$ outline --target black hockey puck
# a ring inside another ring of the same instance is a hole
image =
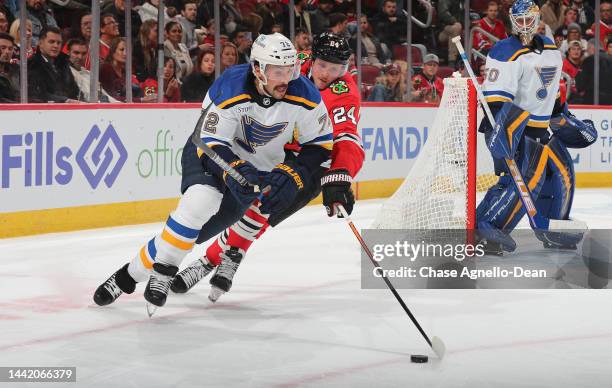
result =
[[[411,355],[411,362],[414,363],[427,363],[428,361],[428,356],[426,355]]]

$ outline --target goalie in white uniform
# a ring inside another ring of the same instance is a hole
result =
[[[591,120],[577,120],[559,100],[559,84],[562,66],[562,57],[554,42],[544,36],[536,34],[540,16],[538,7],[530,0],[517,0],[509,11],[514,35],[497,43],[490,51],[487,58],[483,91],[496,121],[497,127],[493,129],[488,119],[483,119],[479,130],[485,133],[486,142],[494,160],[496,174],[500,176],[498,183],[489,190],[477,209],[478,234],[495,248],[512,252],[517,246],[509,235],[525,213],[511,177],[504,162],[504,157],[515,159],[536,202],[537,212],[550,219],[569,219],[575,182],[572,160],[566,148],[585,148],[596,140],[597,133]],[[545,247],[574,248],[579,239],[576,235],[536,232]]]
[[[253,44],[250,64],[236,65],[227,70],[211,86],[202,105],[207,110],[200,129],[200,139],[250,182],[270,189],[261,200],[263,207],[281,210],[291,204],[312,173],[319,170],[321,164],[328,163],[333,145],[331,124],[319,91],[308,79],[300,75],[297,53],[290,40],[280,34],[260,35]],[[97,305],[106,305],[115,301],[123,292],[133,293],[136,283],[149,279],[144,295],[146,300],[154,306],[164,306],[172,279],[184,257],[191,251],[198,235],[203,228],[216,234],[235,223],[259,195],[251,186],[243,186],[194,146],[189,135],[181,160],[182,168],[181,198],[176,209],[170,214],[161,233],[144,244],[131,261],[116,272],[95,291],[94,300]],[[296,138],[302,148],[294,161],[285,161],[284,145]],[[220,264],[210,262],[212,267]]]

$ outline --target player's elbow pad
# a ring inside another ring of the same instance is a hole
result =
[[[551,118],[550,127],[554,134],[569,148],[584,148],[589,146],[595,142],[598,136],[594,123],[590,120],[582,120],[578,119],[565,108],[563,113]]]

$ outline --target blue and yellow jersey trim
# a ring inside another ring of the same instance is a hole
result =
[[[487,102],[511,102],[514,100],[514,96],[510,93],[504,91],[498,90],[494,90],[490,91],[484,91],[483,93]]]
[[[333,137],[331,133],[329,134],[323,135],[315,138],[307,142],[300,144],[301,146],[310,145],[317,145],[322,147],[328,150],[332,150],[333,146]]]
[[[251,96],[248,94],[244,93],[225,100],[215,105],[220,109],[226,109],[231,108],[231,107],[241,103],[248,102],[251,100]]]
[[[282,101],[286,102],[290,104],[301,106],[307,109],[307,110],[311,110],[317,107],[318,105],[319,104],[302,97],[286,94]]]
[[[494,59],[503,62],[511,62],[517,60],[520,56],[534,51],[532,47],[525,47],[516,36],[511,36],[499,42],[493,46],[488,55]],[[537,37],[542,39],[544,50],[557,50],[557,47],[553,41],[544,36],[538,35]]]

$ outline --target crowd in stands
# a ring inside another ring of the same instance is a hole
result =
[[[160,0],[133,0],[130,14],[132,30],[131,36],[125,37],[125,0],[101,0],[100,37],[92,37],[91,1],[82,0],[26,0],[26,42],[20,42],[19,0],[0,0],[0,103],[20,102],[19,81],[20,50],[25,50],[28,70],[28,102],[78,102],[89,101],[91,59],[89,51],[93,40],[99,43],[99,102],[126,102],[126,86],[132,90],[133,102],[155,102],[161,93],[165,102],[200,102],[215,78],[215,21],[213,17],[213,0],[166,0],[164,9],[163,66],[163,90],[158,90],[157,73],[158,61],[158,10]],[[346,37],[353,51],[357,52],[357,35],[361,30],[361,76],[364,101],[413,101],[437,103],[443,94],[443,79],[463,67],[452,39],[470,28],[472,48],[477,51],[471,58],[477,73],[483,68],[484,59],[497,40],[506,38],[512,32],[508,12],[513,0],[471,0],[469,26],[465,26],[464,0],[362,0],[362,16],[356,21],[356,0],[294,0],[295,47],[300,51],[310,51],[313,37],[328,30]],[[606,0],[601,1],[600,35],[595,37],[595,1],[575,0],[536,0],[541,10],[540,32],[554,40],[564,56],[563,70],[571,103],[593,103],[595,38],[600,40],[600,104],[612,104],[612,4]],[[289,3],[285,0],[220,0],[220,72],[235,64],[248,63],[251,45],[258,34],[280,32],[290,36]],[[408,1],[412,1],[413,17],[421,21],[428,19],[428,12],[433,11],[432,23],[423,27],[423,23],[412,23],[412,47],[406,45],[408,20],[406,12]],[[125,71],[127,61],[132,63],[132,75],[126,79]],[[408,48],[412,54],[413,67],[409,68],[406,61]],[[127,40],[132,42],[132,58],[127,58]],[[350,70],[357,80],[354,56]]]

